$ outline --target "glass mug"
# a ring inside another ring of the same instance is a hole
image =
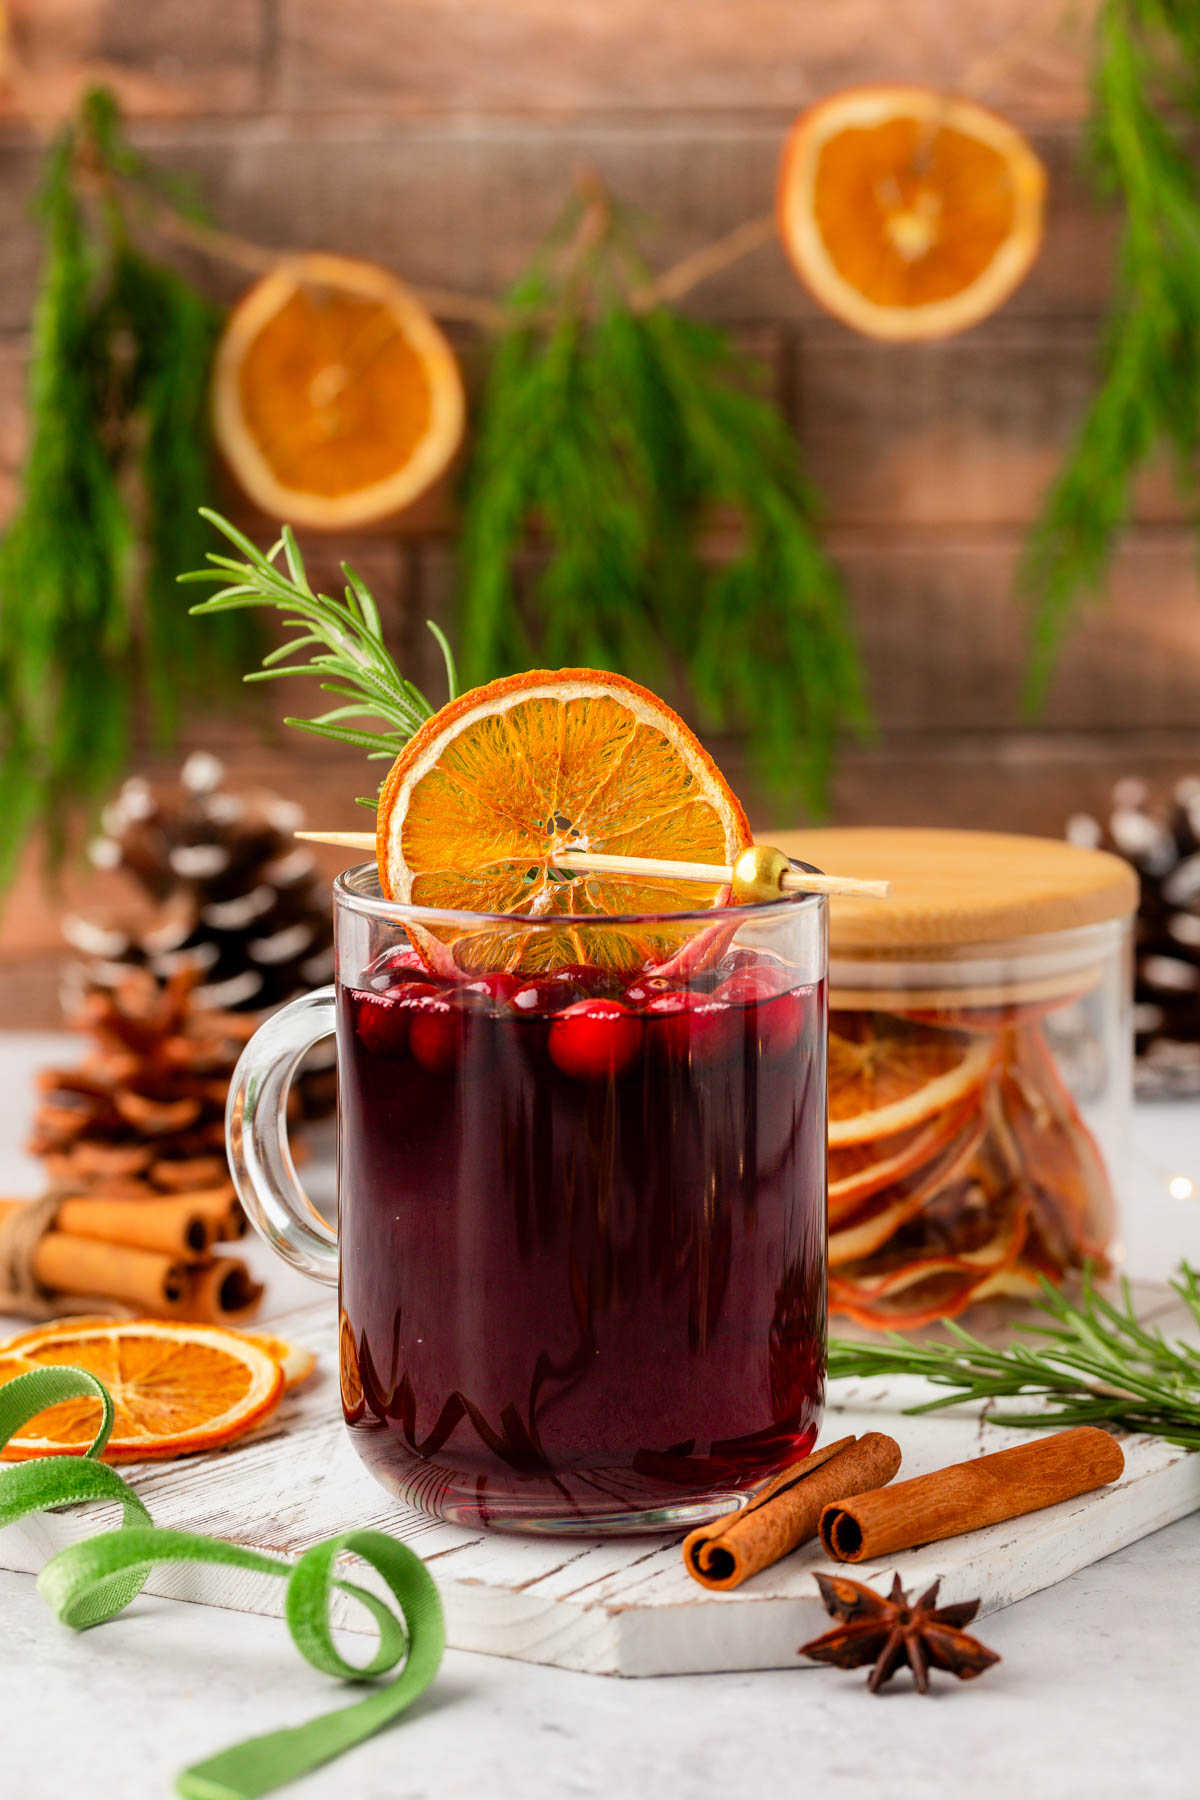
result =
[[[388,1490],[431,1515],[475,1526],[556,1533],[661,1530],[714,1518],[816,1441],[824,1395],[826,1292],[826,904],[819,896],[665,918],[498,918],[390,903],[381,898],[375,868],[362,866],[335,881],[337,984],[291,1003],[259,1028],[237,1066],[226,1115],[230,1160],[241,1201],[260,1234],[293,1267],[340,1289],[340,1379],[344,1415],[358,1454]],[[289,1084],[306,1050],[336,1028],[338,1061],[338,1232],[306,1201],[289,1154],[284,1119]],[[486,973],[498,945],[520,930],[524,976]],[[641,975],[627,975],[631,937],[652,955]],[[444,972],[430,975],[413,942]],[[577,961],[582,924],[588,964]]]

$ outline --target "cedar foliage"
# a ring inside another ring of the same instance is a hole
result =
[[[1045,697],[1059,646],[1083,599],[1100,591],[1114,543],[1129,514],[1133,478],[1156,452],[1168,453],[1180,491],[1200,524],[1196,461],[1200,440],[1200,177],[1190,137],[1200,117],[1200,9],[1194,0],[1104,0],[1098,16],[1089,147],[1090,165],[1101,193],[1119,196],[1125,212],[1113,296],[1100,347],[1100,383],[1033,529],[1020,576],[1032,606],[1032,653],[1026,688],[1027,707],[1037,709]]]
[[[43,265],[34,313],[30,381],[31,436],[17,512],[0,547],[0,888],[10,880],[22,846],[37,823],[44,829],[49,866],[60,863],[75,816],[93,811],[126,764],[135,730],[144,721],[159,744],[171,741],[183,703],[225,686],[254,644],[240,620],[207,637],[194,631],[175,585],[175,573],[203,556],[204,528],[197,509],[213,490],[206,387],[220,313],[181,277],[145,256],[133,243],[126,212],[130,196],[163,192],[164,181],[124,141],[114,100],[100,89],[90,94],[49,150],[38,210],[44,236]]]
[[[648,273],[633,249],[624,215],[610,200],[577,196],[528,272],[507,297],[508,323],[494,346],[465,487],[458,598],[460,658],[468,686],[518,667],[578,664],[624,671],[661,688],[682,675],[709,729],[745,729],[763,781],[777,795],[822,811],[837,736],[846,727],[863,733],[870,721],[841,581],[813,532],[814,505],[789,428],[765,394],[764,373],[717,328],[641,300],[650,290]],[[736,536],[731,554],[714,558],[706,541],[728,519]]]

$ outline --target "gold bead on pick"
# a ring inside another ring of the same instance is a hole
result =
[[[732,867],[732,897],[737,904],[750,904],[782,898],[782,878],[791,868],[790,859],[781,851],[768,845],[753,845],[739,855]]]

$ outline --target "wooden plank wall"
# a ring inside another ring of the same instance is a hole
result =
[[[1062,0],[696,0],[672,8],[652,0],[228,0],[203,8],[188,0],[9,0],[16,70],[0,100],[0,506],[10,505],[23,441],[23,372],[38,248],[28,211],[38,168],[38,134],[89,78],[109,79],[128,108],[138,141],[165,163],[195,175],[222,223],[266,243],[335,249],[380,259],[413,280],[490,295],[512,277],[557,210],[573,166],[592,165],[656,223],[652,260],[661,265],[769,206],[780,139],[796,109],[840,85],[886,78],[971,86],[1027,128],[1050,173],[1047,243],[1031,276],[1000,314],[965,336],[928,346],[889,349],[858,338],[817,312],[771,244],[696,292],[689,305],[729,323],[767,360],[826,504],[828,541],[847,576],[882,732],[878,743],[846,750],[834,786],[834,817],[845,822],[947,822],[1058,832],[1074,807],[1101,805],[1115,775],[1141,770],[1160,782],[1200,766],[1200,621],[1192,535],[1161,471],[1143,482],[1105,604],[1092,610],[1064,657],[1044,721],[1029,729],[1017,713],[1024,623],[1011,589],[1021,538],[1088,393],[1097,323],[1108,291],[1116,221],[1096,207],[1077,168],[1087,63],[1085,34],[1058,26]],[[447,512],[425,528],[337,545],[375,582],[403,657],[437,687],[419,620],[446,612],[452,550]],[[324,822],[343,817],[362,776],[358,762],[302,740],[263,739],[246,719],[194,725],[188,740],[224,750],[239,775],[303,796]],[[0,966],[5,1021],[48,1014],[55,923],[30,870],[5,915]],[[70,877],[64,903],[113,904],[101,883]],[[744,773],[738,744],[715,745],[737,779]],[[205,270],[220,292],[232,293],[228,272]]]

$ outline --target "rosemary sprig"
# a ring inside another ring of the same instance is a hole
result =
[[[281,612],[285,629],[300,633],[262,657],[262,668],[243,677],[249,683],[299,675],[317,678],[320,688],[346,702],[313,718],[287,717],[288,725],[365,750],[369,758],[391,760],[435,710],[423,694],[402,676],[385,644],[378,608],[368,588],[348,563],[341,566],[346,585],[341,602],[311,588],[300,550],[289,526],[270,550],[263,554],[244,534],[215,511],[202,507],[199,513],[240,551],[244,560],[208,551],[209,568],[189,571],[177,577],[181,583],[216,583],[219,591],[190,609],[194,615],[214,615],[265,607]],[[427,621],[445,660],[449,700],[457,697],[458,681],[454,658],[444,634],[434,622]],[[351,720],[376,719],[380,725],[367,729]],[[376,799],[363,796],[358,803],[373,809]],[[309,653],[299,661],[290,660],[303,651]]]
[[[1200,11],[1191,0],[1104,0],[1098,15],[1089,156],[1100,190],[1120,194],[1125,216],[1118,256],[1116,292],[1102,333],[1099,386],[1029,538],[1019,578],[1032,607],[1032,646],[1024,700],[1031,711],[1044,701],[1059,646],[1080,603],[1100,589],[1117,535],[1128,517],[1133,477],[1157,450],[1169,452],[1180,492],[1200,524],[1196,479],[1200,419],[1200,178],[1187,133],[1200,114]]]
[[[944,1322],[952,1342],[912,1344],[895,1332],[870,1345],[835,1339],[829,1345],[829,1376],[873,1378],[890,1374],[917,1376],[953,1392],[905,1410],[924,1414],[964,1402],[1030,1397],[1044,1402],[1036,1411],[1002,1410],[993,1415],[999,1422],[1016,1426],[1112,1424],[1155,1435],[1189,1450],[1200,1450],[1200,1349],[1180,1339],[1168,1342],[1160,1329],[1143,1326],[1136,1317],[1129,1283],[1123,1280],[1119,1305],[1103,1297],[1086,1271],[1080,1298],[1075,1303],[1045,1281],[1038,1307],[1052,1322],[1019,1328],[1037,1343],[1016,1342],[1003,1349],[989,1346],[950,1320]],[[1184,1261],[1172,1284],[1200,1329],[1200,1275]]]

